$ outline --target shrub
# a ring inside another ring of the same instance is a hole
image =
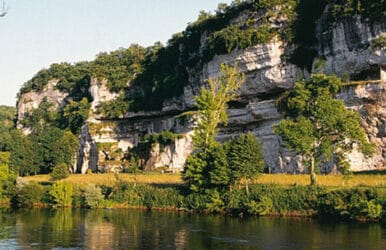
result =
[[[110,199],[115,202],[121,203],[125,203],[130,206],[139,207],[137,206],[142,206],[142,200],[136,189],[136,184],[130,184],[126,182],[118,181],[117,181],[111,193]]]
[[[72,198],[74,191],[74,186],[70,183],[59,181],[61,182],[57,182],[54,184],[49,192],[49,194],[53,196],[53,199],[57,206],[62,207],[70,207],[72,204]]]
[[[386,49],[386,36],[380,36],[376,38],[371,41],[371,47],[374,49],[378,49],[382,50]]]
[[[247,209],[248,213],[252,214],[261,215],[265,215],[273,211],[273,202],[271,198],[263,195],[264,196],[261,196],[259,201],[252,200],[247,203]]]
[[[72,203],[73,207],[86,207],[86,203],[84,194],[84,190],[80,187],[76,185],[74,187],[72,199]]]
[[[44,197],[47,190],[44,189],[44,187],[34,182],[32,182],[25,185],[18,190],[17,195],[13,197],[12,202],[14,206],[19,207],[31,207],[35,205],[37,205],[41,203]]]
[[[0,163],[0,199],[4,197],[9,195],[9,191],[14,187],[16,179],[16,175],[9,169],[8,165],[3,165],[5,164]]]
[[[154,208],[180,208],[183,203],[183,197],[176,189],[172,188],[156,188],[149,185],[137,185],[136,190],[142,201],[142,204],[149,209]]]
[[[187,195],[184,200],[184,204],[183,202],[185,208],[196,210],[201,210],[206,208],[207,201],[207,197],[205,194],[197,193],[192,193],[188,195]]]
[[[104,199],[101,188],[91,184],[89,184],[84,191],[84,195],[85,203],[86,206],[92,208],[96,208],[100,207],[101,204]]]
[[[216,213],[223,212],[225,207],[225,204],[223,199],[218,191],[214,189],[209,189],[211,190],[207,190],[206,194],[208,198],[207,199],[207,203],[206,201],[205,207],[209,212]]]
[[[51,179],[55,181],[58,180],[64,179],[68,177],[69,175],[68,167],[66,163],[61,163],[55,166],[50,174]]]
[[[372,189],[361,189],[348,189],[331,191],[320,195],[319,200],[320,200],[318,210],[321,216],[326,217],[343,220],[356,219],[379,219],[382,214],[382,206],[378,200],[378,194]]]

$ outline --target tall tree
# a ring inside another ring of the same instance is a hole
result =
[[[245,80],[245,75],[238,73],[237,67],[232,67],[222,64],[221,69],[220,76],[216,78],[208,80],[208,88],[201,88],[201,95],[196,97],[197,112],[195,117],[197,125],[194,130],[193,141],[196,151],[188,158],[183,176],[183,178],[189,185],[192,191],[202,191],[206,188],[211,187],[221,187],[226,186],[229,182],[228,163],[226,160],[226,154],[221,144],[215,141],[217,130],[220,123],[226,124],[228,119],[227,112],[227,103],[236,97],[237,91]]]
[[[238,90],[245,81],[245,75],[238,73],[237,67],[232,67],[222,64],[220,67],[220,75],[219,77],[208,80],[208,88],[202,88],[201,91],[200,96],[196,96],[196,106],[198,110],[196,114],[197,127],[194,129],[193,141],[196,148],[200,148],[207,152],[215,142],[215,136],[217,132],[218,126],[221,123],[226,124],[228,120],[227,109],[227,103],[236,97]]]
[[[351,151],[356,145],[361,152],[367,156],[371,155],[373,151],[373,147],[367,140],[366,135],[363,129],[360,125],[360,116],[355,111],[351,111],[346,108],[343,101],[334,99],[334,94],[337,93],[342,83],[338,77],[318,74],[313,76],[309,81],[301,81],[296,83],[294,88],[288,92],[278,103],[279,109],[284,112],[286,119],[273,127],[273,131],[281,137],[288,148],[293,149],[307,161],[309,168],[311,185],[316,184],[316,176],[315,172],[316,164],[326,163],[332,161],[338,164],[348,164],[344,158],[346,153]]]

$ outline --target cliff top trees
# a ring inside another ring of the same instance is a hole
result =
[[[323,162],[328,162],[333,161],[340,167],[348,165],[345,159],[345,154],[353,149],[356,145],[361,152],[368,156],[372,154],[373,149],[372,145],[368,142],[364,131],[359,122],[360,118],[356,112],[347,110],[342,100],[334,99],[333,95],[338,91],[341,85],[341,81],[336,76],[312,75],[311,81],[301,81],[296,83],[294,89],[290,90],[279,102],[279,108],[285,113],[286,117],[283,121],[273,127],[274,132],[282,137],[287,146],[303,156],[309,166],[311,177],[311,184],[316,184],[315,167],[315,163],[319,164]]]

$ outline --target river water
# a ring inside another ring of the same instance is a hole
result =
[[[14,212],[2,209],[0,213],[0,249],[386,249],[386,226],[381,224],[363,223],[334,223],[308,219],[280,218],[265,217],[257,218],[236,218],[225,216],[220,216],[166,212],[134,210],[123,209],[119,210],[45,209],[34,209]]]

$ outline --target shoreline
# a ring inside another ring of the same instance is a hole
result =
[[[222,216],[243,217],[257,216],[264,217],[280,217],[315,218],[339,221],[351,221],[384,223],[386,219],[386,192],[385,188],[363,187],[339,187],[303,186],[297,185],[287,186],[272,184],[256,184],[249,187],[250,193],[246,193],[244,189],[225,190],[221,193],[215,190],[208,190],[203,193],[190,192],[186,187],[178,186],[171,187],[155,186],[148,184],[120,183],[113,186],[101,186],[94,185],[90,188],[68,183],[64,186],[70,186],[73,190],[70,194],[62,193],[65,191],[55,190],[60,193],[58,197],[54,197],[53,189],[58,188],[57,184],[43,185],[33,182],[23,187],[14,195],[0,201],[0,207],[14,209],[48,208],[53,209],[68,208],[117,210],[122,209],[130,209],[184,213],[213,214],[218,214]]]

